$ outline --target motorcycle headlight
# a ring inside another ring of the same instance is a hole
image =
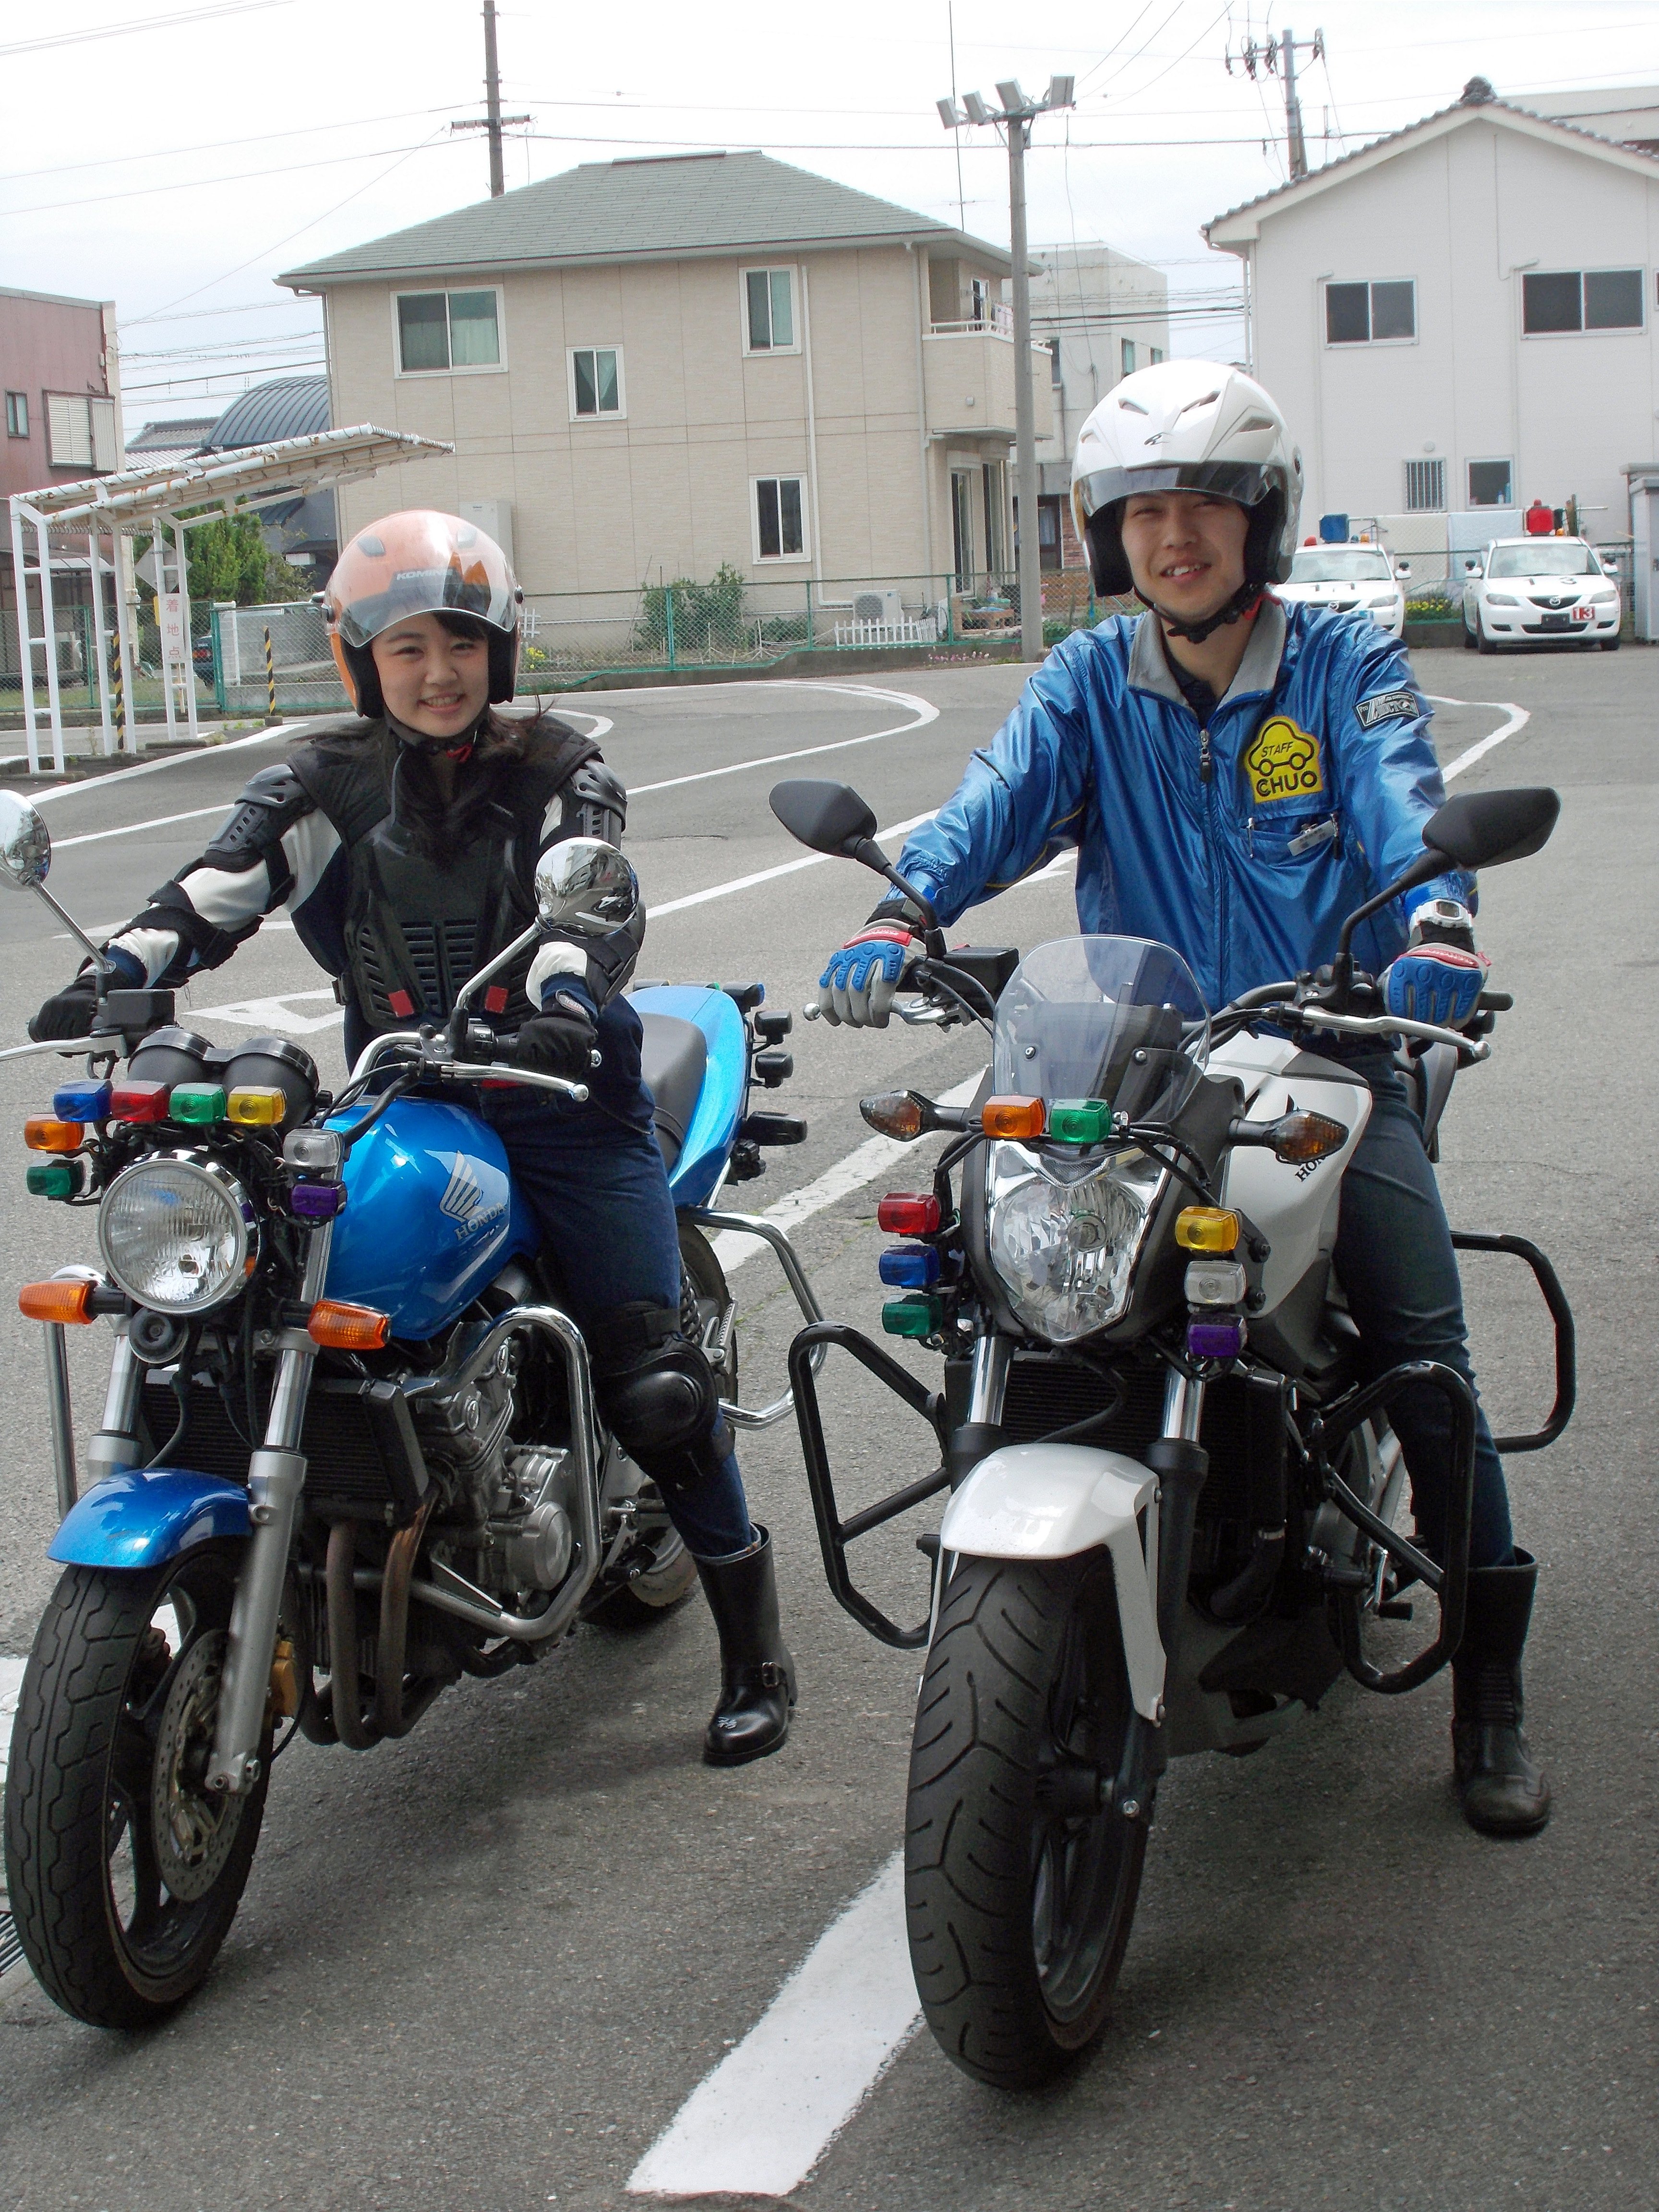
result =
[[[140,1305],[169,1315],[198,1314],[220,1304],[240,1289],[252,1265],[252,1208],[235,1179],[212,1161],[152,1158],[125,1170],[112,1184],[99,1211],[98,1237],[104,1260],[114,1281]]]
[[[1076,1340],[1120,1319],[1128,1305],[1136,1265],[1165,1173],[1160,1164],[1139,1152],[1119,1155],[1070,1182],[1051,1176],[1038,1158],[1016,1146],[998,1146],[988,1164],[990,1209],[988,1238],[991,1261],[1021,1322],[1054,1344]]]

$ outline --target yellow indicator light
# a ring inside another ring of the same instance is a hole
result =
[[[1188,1250],[1210,1254],[1231,1254],[1237,1247],[1243,1231],[1238,1215],[1230,1210],[1199,1206],[1184,1208],[1177,1216],[1176,1226],[1176,1243]]]
[[[84,1138],[84,1125],[49,1117],[31,1117],[25,1121],[25,1145],[31,1150],[56,1153],[73,1152],[81,1149]]]
[[[272,1127],[281,1122],[289,1108],[285,1095],[279,1088],[241,1087],[230,1091],[225,1105],[228,1121],[246,1127]]]

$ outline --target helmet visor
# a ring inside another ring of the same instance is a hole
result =
[[[1080,476],[1074,483],[1074,495],[1086,519],[1134,495],[1179,491],[1203,492],[1253,508],[1273,489],[1279,472],[1268,465],[1218,460],[1156,464],[1133,468],[1109,468]]]
[[[489,537],[457,517],[417,510],[386,518],[361,532],[346,548],[327,587],[328,609],[343,645],[362,648],[396,623],[420,614],[451,612],[470,615],[509,636],[517,629],[519,596],[515,581],[501,548]]]

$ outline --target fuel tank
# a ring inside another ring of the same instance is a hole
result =
[[[397,1101],[354,1148],[344,1168],[347,1203],[336,1222],[326,1284],[327,1297],[365,1304],[389,1313],[394,1337],[424,1341],[447,1327],[512,1258],[533,1253],[538,1241],[532,1215],[512,1182],[503,1147],[495,1132],[466,1109],[441,1101],[409,1097]],[[362,1115],[357,1108],[331,1121],[331,1127],[349,1127]]]

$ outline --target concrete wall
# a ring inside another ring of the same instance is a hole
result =
[[[1656,357],[1655,263],[1659,263],[1659,183],[1576,149],[1478,119],[1285,210],[1264,210],[1254,252],[1253,324],[1257,373],[1283,405],[1304,453],[1309,518],[1333,510],[1373,516],[1404,508],[1406,461],[1444,457],[1449,507],[1467,507],[1468,461],[1510,459],[1516,500],[1559,506],[1576,495],[1589,535],[1620,538],[1629,531],[1623,465],[1654,453],[1659,362]],[[1646,327],[1638,331],[1522,335],[1522,270],[1642,269]],[[1325,342],[1323,282],[1414,278],[1418,335],[1409,343],[1328,346]]]
[[[745,356],[739,260],[708,258],[507,276],[501,280],[502,368],[411,377],[395,374],[394,289],[384,283],[333,287],[326,307],[334,422],[371,421],[455,442],[454,457],[405,466],[341,492],[342,528],[348,533],[396,506],[510,500],[518,568],[527,593],[628,589],[661,575],[706,578],[728,561],[755,581],[916,574],[949,562],[949,485],[925,441],[921,355],[933,305],[927,260],[901,247],[817,252],[796,258],[797,351]],[[776,473],[808,480],[809,557],[774,562],[755,559],[750,482]],[[614,344],[623,349],[625,418],[572,420],[567,388],[567,349]],[[943,282],[953,299],[966,279],[959,265]],[[490,281],[483,273],[451,283],[457,289]],[[933,508],[924,507],[923,479],[932,479]]]

